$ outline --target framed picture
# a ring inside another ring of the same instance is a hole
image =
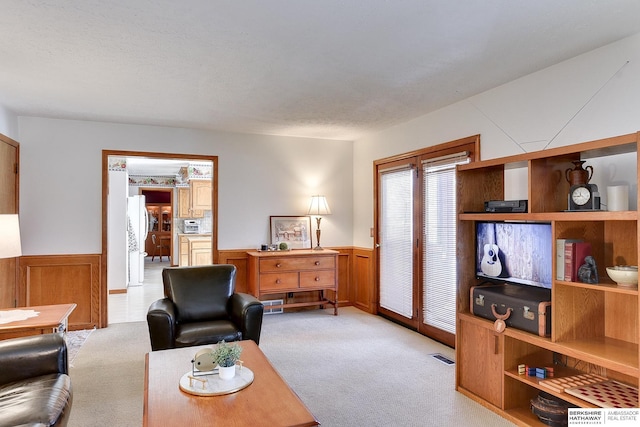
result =
[[[311,238],[311,220],[310,216],[270,216],[270,225],[271,245],[275,244],[286,243],[289,249],[311,249],[312,245]]]

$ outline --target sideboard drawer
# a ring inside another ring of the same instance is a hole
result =
[[[298,273],[294,272],[288,273],[276,273],[260,274],[260,288],[263,290],[294,290],[298,288]]]
[[[335,270],[321,270],[319,271],[309,271],[300,273],[300,288],[304,288],[331,287],[335,285]]]
[[[292,257],[272,258],[264,258],[259,261],[261,273],[277,271],[298,271],[305,270],[328,269],[335,269],[335,256],[310,256],[302,257],[290,256]]]

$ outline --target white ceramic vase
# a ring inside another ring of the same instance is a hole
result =
[[[234,378],[236,372],[235,365],[228,367],[224,367],[218,366],[220,379],[225,380],[229,380],[233,378]]]

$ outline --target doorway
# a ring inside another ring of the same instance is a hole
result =
[[[126,212],[126,197],[136,195],[142,195],[149,190],[152,197],[163,192],[172,198],[167,204],[164,200],[153,205],[160,208],[156,217],[158,230],[167,234],[169,242],[169,254],[176,245],[176,234],[181,230],[175,217],[177,198],[177,188],[188,184],[190,170],[196,169],[199,174],[203,168],[194,168],[189,165],[196,164],[210,166],[210,172],[203,177],[210,181],[211,195],[210,211],[207,218],[207,230],[211,237],[211,263],[218,261],[217,240],[217,182],[218,156],[103,150],[102,155],[102,168],[103,182],[102,195],[103,217],[101,281],[101,327],[105,327],[109,324],[108,303],[110,294],[128,292],[127,266],[115,268],[123,258],[123,253],[137,248],[152,256],[153,250],[145,240],[132,247],[127,219],[121,212]],[[162,265],[177,265],[177,257],[172,257],[169,263],[165,252]],[[117,205],[116,200],[125,207],[124,211]],[[119,215],[121,220],[118,222],[113,218]]]

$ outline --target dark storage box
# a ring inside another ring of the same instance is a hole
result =
[[[499,315],[505,315],[510,307],[513,311],[505,321],[507,327],[512,327],[536,334],[540,336],[551,336],[551,289],[523,285],[505,284],[494,284],[490,285],[475,286],[471,288],[471,313],[490,320],[496,320],[493,310]]]

